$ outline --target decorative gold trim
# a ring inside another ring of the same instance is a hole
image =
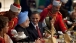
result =
[[[62,15],[60,11],[57,13],[60,13]]]
[[[14,21],[9,21],[12,23],[11,26],[8,27],[12,28],[14,25]]]

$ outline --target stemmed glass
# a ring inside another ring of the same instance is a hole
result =
[[[62,41],[59,43],[64,43],[64,39],[63,35],[59,35],[59,39]]]

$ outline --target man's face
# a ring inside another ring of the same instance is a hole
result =
[[[73,20],[76,19],[76,12],[72,13],[72,16],[71,16]]]
[[[9,29],[8,23],[6,23],[5,27],[3,29],[4,33],[8,33],[8,29]]]
[[[11,19],[15,17],[18,17],[19,13],[17,12],[15,12],[9,11],[9,18]]]
[[[40,19],[40,18],[39,14],[34,14],[31,16],[31,20],[35,26],[36,25],[37,25]]]
[[[30,22],[29,19],[29,18],[24,22],[22,23],[24,27],[28,27]]]
[[[14,17],[18,17],[19,13],[17,12],[12,12],[12,16]]]
[[[60,10],[60,6],[53,6],[52,9],[52,13],[54,14]]]

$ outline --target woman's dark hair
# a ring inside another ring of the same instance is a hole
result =
[[[5,27],[7,22],[9,21],[8,18],[0,15],[0,30],[1,32],[3,27],[4,28]]]

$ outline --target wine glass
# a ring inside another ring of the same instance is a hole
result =
[[[61,43],[63,43],[64,37],[63,39],[63,35],[59,35],[59,39],[61,40]]]

